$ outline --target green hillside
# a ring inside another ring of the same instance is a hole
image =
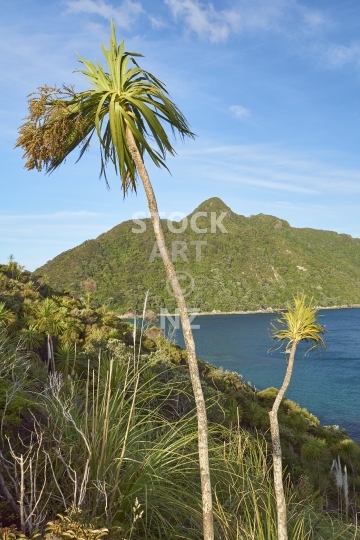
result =
[[[329,231],[293,228],[285,221],[272,216],[262,214],[246,217],[236,214],[218,198],[212,198],[202,203],[188,218],[188,226],[182,233],[174,233],[169,230],[167,222],[163,220],[166,239],[169,249],[182,250],[187,260],[180,255],[174,261],[176,269],[190,275],[193,280],[193,290],[187,297],[188,305],[201,311],[236,311],[283,307],[298,290],[313,297],[318,306],[351,305],[360,304],[360,239],[355,239],[350,236]],[[77,247],[62,253],[35,271],[35,275],[47,274],[53,287],[81,293],[81,282],[89,277],[97,281],[97,301],[110,303],[119,310],[141,309],[146,290],[150,290],[150,308],[159,312],[161,306],[173,310],[176,304],[166,288],[166,278],[161,259],[149,260],[153,251],[155,239],[150,220],[145,218],[146,231],[139,234],[132,232],[141,228],[132,221],[124,222],[93,240],[89,240]],[[204,212],[208,215],[198,217],[195,223],[197,229],[207,229],[202,234],[191,226],[191,219],[196,212]],[[223,211],[227,213],[219,222],[228,231],[223,233],[214,220],[211,227],[211,213],[218,219]],[[183,283],[184,288],[192,286],[189,275]],[[172,226],[178,229],[182,224],[174,222]],[[198,245],[191,242],[207,242]]]
[[[70,540],[199,540],[202,536],[201,494],[197,443],[198,431],[192,387],[186,360],[188,355],[181,347],[165,339],[160,329],[147,320],[141,330],[119,319],[116,313],[87,299],[81,300],[57,292],[12,261],[0,268],[0,540]],[[204,361],[198,360],[208,419],[210,464],[213,488],[215,540],[271,540],[276,538],[276,506],[274,490],[268,413],[277,394],[275,387],[259,391],[243,381],[239,374],[221,370]],[[314,415],[285,398],[280,405],[279,417],[290,540],[359,540],[358,514],[360,497],[360,446],[336,426],[323,427]],[[333,470],[334,459],[340,468],[343,489],[338,490],[339,470]]]

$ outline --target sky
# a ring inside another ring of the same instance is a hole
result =
[[[102,61],[101,44],[109,45],[110,19],[115,21],[118,40],[124,39],[126,49],[144,54],[140,65],[165,83],[172,99],[184,114],[196,136],[195,140],[175,143],[176,156],[166,159],[171,174],[146,162],[161,212],[167,217],[174,212],[189,214],[205,199],[218,196],[235,212],[246,216],[263,213],[285,219],[293,226],[332,230],[360,238],[360,3],[356,0],[215,0],[211,2],[195,0],[22,0],[2,3],[0,25],[1,93],[0,110],[1,195],[0,200],[0,262],[5,264],[10,254],[29,270],[34,270],[60,253],[103,233],[140,211],[148,216],[146,199],[140,184],[137,194],[131,193],[123,200],[119,180],[110,168],[108,172],[111,190],[100,178],[99,146],[94,143],[88,153],[76,164],[76,154],[51,175],[24,169],[21,148],[14,149],[19,127],[27,114],[27,96],[43,85],[74,84],[77,91],[87,88],[76,53],[87,59]]]

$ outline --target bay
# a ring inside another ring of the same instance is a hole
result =
[[[309,351],[309,344],[302,344],[298,347],[293,374],[286,396],[295,401],[317,416],[323,425],[336,425],[347,430],[350,437],[360,443],[360,409],[359,405],[360,387],[360,309],[319,310],[319,321],[327,330],[325,337],[327,348]],[[286,368],[285,357],[282,350],[268,351],[275,345],[270,336],[271,322],[275,322],[276,314],[270,313],[258,313],[254,314],[227,314],[197,316],[191,324],[199,325],[199,329],[193,330],[198,357],[218,367],[239,373],[247,381],[260,390],[272,386],[277,388],[281,386]],[[184,343],[181,330],[177,330],[174,339],[183,347]],[[171,332],[171,324],[167,322],[166,332]]]

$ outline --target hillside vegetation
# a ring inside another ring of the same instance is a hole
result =
[[[360,240],[343,234],[307,228],[301,229],[291,227],[287,222],[272,216],[262,214],[246,217],[236,214],[218,198],[212,198],[201,204],[188,218],[188,227],[182,233],[172,233],[164,221],[166,240],[171,252],[174,241],[174,251],[181,251],[181,241],[187,260],[175,254],[174,261],[176,269],[190,274],[194,281],[193,291],[187,298],[189,307],[197,308],[201,311],[237,311],[284,307],[289,298],[300,291],[314,298],[315,304],[322,306],[349,305],[360,304]],[[105,302],[118,310],[141,309],[146,290],[150,290],[149,307],[158,312],[163,306],[172,311],[175,307],[174,299],[167,290],[165,273],[160,257],[149,260],[153,252],[155,239],[150,220],[145,218],[146,231],[139,234],[140,226],[131,221],[124,222],[93,240],[89,240],[77,247],[62,253],[35,271],[36,275],[47,275],[53,287],[75,293],[81,293],[81,282],[91,277],[97,284],[97,298],[101,303]],[[217,225],[216,232],[211,232],[211,212],[219,218],[222,211],[227,213],[220,223],[227,229],[225,234]],[[195,232],[190,225],[192,216],[197,212],[206,212],[207,216],[200,216],[196,222],[197,229],[207,229],[206,233]],[[172,223],[173,228],[179,228],[181,223]],[[197,247],[193,242],[206,242]]]
[[[21,538],[15,529],[22,529],[24,537],[58,540],[62,538],[132,540],[199,539],[202,531],[201,498],[197,457],[197,434],[196,417],[185,351],[164,338],[160,330],[148,322],[140,333],[90,297],[79,299],[54,291],[43,280],[34,278],[11,259],[8,265],[0,266],[0,540]],[[260,392],[242,381],[238,374],[223,371],[199,359],[200,372],[208,409],[211,466],[215,503],[216,540],[265,540],[276,537],[276,511],[269,449],[269,412],[277,392],[271,388]],[[350,540],[357,538],[352,522],[358,510],[360,483],[360,448],[340,429],[322,427],[315,416],[291,401],[285,399],[280,408],[279,419],[285,467],[290,536],[291,540],[336,539]],[[336,485],[345,465],[348,471],[347,491]],[[336,458],[341,468],[336,476],[330,466]],[[48,360],[52,350],[55,364]]]

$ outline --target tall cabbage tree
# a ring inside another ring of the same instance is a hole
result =
[[[324,334],[325,330],[317,321],[316,317],[317,309],[311,305],[311,300],[307,305],[305,296],[300,295],[294,299],[294,306],[290,306],[287,312],[283,313],[281,317],[276,320],[280,327],[273,326],[272,331],[272,335],[275,340],[287,342],[285,351],[288,355],[286,372],[283,383],[275,399],[272,409],[269,413],[273,458],[273,464],[274,484],[277,507],[278,540],[288,540],[287,527],[287,520],[286,505],[282,477],[282,455],[278,419],[278,413],[279,407],[291,380],[297,346],[301,341],[312,342],[314,346],[318,344],[326,345],[320,334]]]
[[[136,60],[142,54],[125,52],[124,43],[117,44],[115,29],[112,22],[109,51],[102,45],[102,49],[106,62],[106,70],[98,62],[94,63],[79,57],[84,69],[80,70],[93,88],[77,93],[70,87],[57,88],[43,87],[29,98],[29,116],[19,130],[18,146],[23,148],[27,161],[25,166],[29,169],[45,170],[49,173],[59,167],[73,150],[80,147],[79,160],[84,154],[95,134],[100,145],[101,174],[106,178],[106,167],[110,163],[120,177],[124,196],[131,190],[136,191],[138,177],[142,182],[147,199],[155,235],[169,281],[173,291],[179,310],[187,353],[188,363],[197,410],[199,455],[204,525],[204,539],[209,540],[214,538],[212,501],[208,452],[208,437],[206,408],[200,380],[194,342],[183,292],[166,245],[154,192],[144,162],[144,157],[146,153],[156,166],[167,168],[165,163],[166,153],[175,153],[163,124],[182,137],[194,137],[184,116],[170,99],[163,83],[150,73],[140,68]]]

